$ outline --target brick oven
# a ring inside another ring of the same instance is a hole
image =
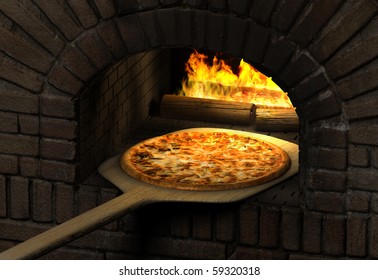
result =
[[[160,203],[144,207],[41,257],[45,259],[353,259],[378,259],[378,109],[378,47],[377,0],[346,1],[262,0],[112,0],[65,1],[18,0],[0,2],[0,99],[0,252],[118,196],[121,191],[97,174],[96,167],[127,144],[165,132],[198,125],[198,123],[157,118],[155,109],[161,95],[172,91],[172,65],[176,64],[175,50],[185,47],[219,51],[244,59],[262,72],[272,77],[288,94],[297,111],[300,122],[299,132],[276,135],[299,144],[299,174],[262,193],[239,202],[230,204]]]

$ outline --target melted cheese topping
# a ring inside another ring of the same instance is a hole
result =
[[[264,176],[272,172],[279,167],[283,159],[281,153],[277,152],[277,147],[263,141],[255,139],[251,137],[223,132],[185,132],[181,133],[174,133],[163,136],[150,139],[138,144],[130,149],[130,160],[135,169],[139,172],[151,178],[156,181],[161,181],[184,184],[226,184],[251,180]]]

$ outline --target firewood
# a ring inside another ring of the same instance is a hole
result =
[[[251,125],[253,116],[255,113],[255,108],[254,104],[231,101],[218,100],[214,99],[198,98],[189,97],[174,95],[164,95],[161,101],[160,109],[160,113],[162,117],[182,119],[203,121],[225,123],[230,124]]]
[[[286,132],[294,132],[298,131],[299,127],[299,119],[294,108],[261,108],[257,107],[256,112],[255,123],[256,131],[275,132],[273,131]]]

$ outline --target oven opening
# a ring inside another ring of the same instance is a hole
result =
[[[97,171],[97,167],[106,160],[139,142],[157,136],[180,130],[199,127],[221,128],[262,134],[298,144],[298,116],[286,93],[272,80],[241,59],[223,53],[187,48],[171,48],[137,54],[122,60],[103,71],[83,92],[80,97],[80,180],[86,184],[106,184]],[[251,199],[256,201],[287,205],[298,205],[299,195],[298,174]]]

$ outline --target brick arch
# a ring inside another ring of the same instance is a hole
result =
[[[323,66],[316,60],[308,49],[300,46],[295,40],[272,27],[266,26],[253,19],[241,17],[233,14],[217,13],[210,11],[173,7],[161,9],[135,12],[102,22],[94,28],[84,32],[76,39],[65,47],[57,59],[48,76],[47,81],[55,88],[75,98],[96,73],[120,59],[134,54],[156,49],[178,47],[186,47],[203,48],[218,51],[222,51],[235,56],[243,58],[265,73],[273,77],[283,88],[289,92],[289,96],[296,107],[302,123],[301,130],[302,135],[301,140],[306,149],[301,149],[303,163],[310,158],[319,156],[310,154],[312,142],[308,133],[319,133],[311,129],[309,123],[332,117],[338,118],[338,123],[329,125],[329,134],[333,131],[340,134],[340,128],[344,129],[348,125],[341,125],[346,122],[342,112],[341,102],[335,90],[335,86],[328,76]],[[301,176],[303,180],[308,181],[308,176],[303,169]]]
[[[93,29],[84,32],[75,40],[66,46],[57,59],[48,76],[47,81],[54,87],[73,96],[77,95],[81,89],[95,74],[123,57],[150,50],[162,48],[187,47],[199,48],[220,51],[243,58],[274,79],[283,88],[288,91],[293,103],[299,107],[325,88],[331,88],[331,84],[326,72],[307,49],[302,48],[290,38],[279,33],[273,28],[261,25],[250,19],[244,19],[231,14],[217,14],[210,11],[202,11],[198,12],[185,9],[173,8],[151,11],[144,11],[124,16],[104,22]],[[312,113],[307,110],[307,115]],[[180,17],[180,23],[176,22]]]

